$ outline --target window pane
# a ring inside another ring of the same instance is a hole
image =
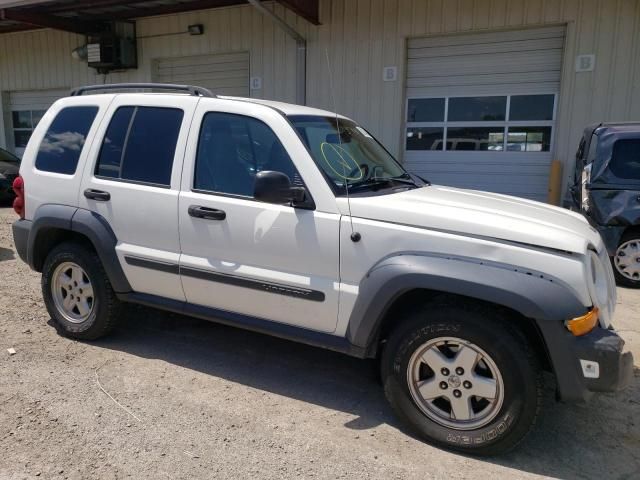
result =
[[[76,107],[68,107],[61,110],[53,120],[39,148],[35,163],[36,168],[40,170],[68,174],[74,174],[87,135],[98,111],[98,107],[90,106],[80,106]]]
[[[35,110],[31,112],[33,128],[35,128],[46,112],[46,110]]]
[[[118,107],[111,120],[105,135],[101,148],[95,172],[96,175],[105,177],[120,178],[121,174],[120,170],[125,139],[135,107]]]
[[[32,133],[32,130],[18,130],[14,132],[14,146],[17,148],[25,148]]]
[[[409,150],[443,150],[443,128],[417,127],[410,127],[412,128],[407,128],[406,149]]]
[[[508,151],[536,152],[549,151],[551,138],[551,127],[510,127],[508,132],[507,147]]]
[[[259,171],[268,170],[278,171],[287,174],[292,182],[300,184],[301,180],[288,154],[276,136],[266,124],[254,118],[231,114],[212,112],[205,115],[201,129],[196,160],[196,168],[194,182],[195,189],[252,197],[254,192],[254,177]]]
[[[510,121],[525,121],[532,120],[549,121],[553,120],[554,95],[516,95],[511,97],[510,104],[510,112],[509,117]]]
[[[503,127],[449,127],[447,130],[447,150],[480,151],[503,151],[504,131]]]
[[[631,179],[636,181],[640,180],[640,140],[636,139],[617,140],[614,145],[610,165],[611,172],[617,177],[623,179]]]
[[[444,116],[445,98],[432,98],[430,99],[411,99],[408,101],[407,122],[440,122],[444,121]]]
[[[31,111],[12,111],[13,128],[32,128],[31,117]]]
[[[504,121],[506,110],[506,96],[494,96],[490,97],[462,97],[449,99],[448,114],[448,121]]]
[[[181,109],[154,107],[136,107],[128,136],[121,169],[121,179],[131,180],[162,185],[169,185],[177,141],[184,113]]]

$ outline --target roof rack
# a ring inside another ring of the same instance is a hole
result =
[[[85,86],[72,89],[70,95],[73,96],[80,96],[86,93],[101,90],[115,90],[138,89],[170,90],[187,92],[191,95],[195,96],[210,97],[216,97],[210,90],[198,86],[174,84],[152,83],[117,83],[115,84],[109,84]]]

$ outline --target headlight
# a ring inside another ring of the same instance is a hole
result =
[[[589,250],[588,255],[588,283],[590,295],[595,307],[596,307],[602,310],[607,308],[608,300],[608,293],[607,274],[601,261],[596,252]]]

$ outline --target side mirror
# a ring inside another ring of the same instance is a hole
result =
[[[254,198],[264,202],[277,204],[290,203],[288,202],[299,203],[304,202],[306,198],[306,190],[301,187],[292,187],[289,177],[285,173],[274,171],[261,171],[255,176],[254,193]]]

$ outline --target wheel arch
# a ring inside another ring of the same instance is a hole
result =
[[[525,271],[520,268],[460,257],[441,257],[412,254],[389,258],[376,265],[361,282],[357,301],[352,312],[347,330],[347,336],[350,342],[366,350],[366,356],[373,357],[377,355],[381,336],[394,327],[404,308],[409,308],[417,302],[428,301],[438,295],[453,299],[463,299],[505,310],[529,333],[537,331],[537,321],[559,321],[584,314],[587,309],[569,287],[558,280],[536,272]]]
[[[51,250],[64,241],[74,241],[93,249],[98,255],[101,261],[114,290],[120,293],[125,293],[131,291],[130,285],[122,269],[115,250],[117,239],[113,231],[104,217],[88,210],[62,205],[45,204],[39,207],[35,214],[29,235],[27,252],[28,262],[34,270],[41,272],[47,256]]]

